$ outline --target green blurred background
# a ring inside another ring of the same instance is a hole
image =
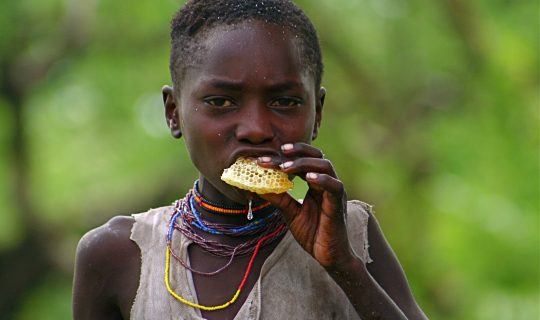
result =
[[[432,319],[539,319],[539,86],[538,2],[498,0],[299,0],[318,29],[327,68],[323,82],[328,92],[321,134],[316,143],[332,159],[351,197],[373,203],[386,235],[402,262],[419,303]],[[172,0],[109,1],[87,0],[0,0],[0,275],[0,319],[70,319],[73,264],[77,241],[85,232],[117,214],[128,214],[164,205],[183,195],[196,177],[181,141],[170,139],[163,116],[160,87],[170,82],[168,72],[168,22],[180,3]]]

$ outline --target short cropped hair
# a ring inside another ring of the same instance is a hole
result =
[[[170,72],[174,86],[180,86],[187,66],[200,63],[204,49],[201,44],[205,37],[211,29],[220,26],[229,26],[252,20],[273,24],[287,28],[296,35],[299,41],[302,68],[306,71],[312,73],[315,79],[316,90],[320,87],[323,70],[321,50],[316,31],[312,23],[302,10],[289,0],[190,0],[176,13],[171,22],[171,36]]]

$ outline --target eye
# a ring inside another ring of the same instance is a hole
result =
[[[204,102],[214,107],[225,108],[231,107],[235,104],[234,103],[230,98],[224,97],[209,97],[204,99]]]
[[[281,97],[276,99],[271,102],[270,106],[275,107],[282,107],[280,108],[287,107],[296,107],[301,106],[303,101],[301,99],[292,97]]]

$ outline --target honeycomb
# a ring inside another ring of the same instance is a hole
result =
[[[228,168],[223,171],[221,179],[227,183],[233,186],[259,194],[272,193],[276,193],[276,194],[285,192],[294,186],[293,182],[289,180],[287,174],[281,171],[274,169],[261,167],[257,165],[256,161],[245,158],[238,158],[236,162]]]

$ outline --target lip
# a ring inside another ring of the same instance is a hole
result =
[[[230,161],[229,166],[233,164],[237,159],[241,157],[248,158],[257,158],[263,156],[279,156],[280,154],[277,150],[268,148],[240,148],[242,149],[237,149],[232,155]]]

